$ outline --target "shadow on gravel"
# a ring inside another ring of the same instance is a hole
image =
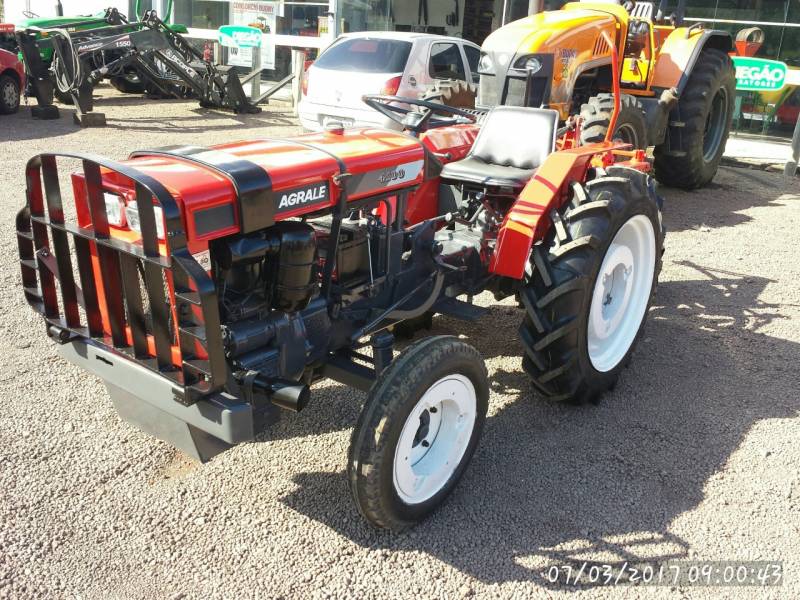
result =
[[[0,122],[0,143],[30,140],[36,140],[67,135],[80,131],[80,127],[74,124],[73,119],[74,109],[59,104],[60,118],[51,120],[42,120],[34,119],[30,113],[30,106],[35,105],[35,101],[27,107],[22,106],[17,114],[3,116]]]
[[[664,218],[668,233],[694,229],[698,230],[731,227],[750,221],[751,217],[741,212],[752,208],[769,205],[784,194],[793,194],[800,195],[800,181],[795,179],[785,183],[781,174],[765,172],[747,168],[736,168],[723,165],[712,183],[699,190],[689,192],[663,186],[659,188],[659,193],[665,197],[664,208]]]
[[[186,116],[158,116],[143,118],[139,117],[128,119],[119,117],[123,112],[106,112],[107,124],[104,129],[162,133],[173,130],[180,133],[201,135],[216,131],[241,131],[241,138],[247,138],[247,130],[276,126],[292,126],[298,124],[288,108],[285,112],[267,111],[253,115],[237,114],[220,110],[203,109],[199,107],[188,108]],[[52,120],[37,120],[30,117],[30,111],[23,107],[17,115],[4,116],[0,130],[0,143],[57,137],[82,131],[81,127],[73,122],[74,108],[58,104],[60,118]],[[138,96],[101,98],[95,105],[94,112],[101,113],[105,112],[104,107],[117,106],[140,106],[144,102],[153,102],[154,109],[161,103],[186,103],[186,100],[148,100]],[[198,137],[198,143],[202,144],[202,139]]]
[[[363,522],[352,506],[345,473],[311,472],[296,477],[297,489],[281,500],[293,509],[329,527],[361,546],[374,549],[424,552],[483,582],[531,581],[552,589],[563,587],[548,576],[548,567],[570,565],[577,570],[585,559],[617,564],[689,558],[690,545],[670,532],[671,522],[703,501],[705,484],[728,460],[753,425],[761,419],[797,416],[800,400],[793,393],[800,345],[758,333],[761,327],[780,317],[772,306],[757,299],[770,280],[686,264],[698,271],[695,280],[662,283],[643,339],[630,368],[615,389],[597,406],[578,408],[549,403],[535,398],[523,372],[495,371],[492,380],[493,392],[511,395],[487,421],[480,447],[460,486],[442,509],[415,529],[396,535],[374,530]],[[517,320],[491,317],[494,335],[475,335],[471,340],[486,357],[514,354],[518,349],[504,347],[501,340],[516,339]],[[318,408],[318,419],[340,423],[342,400]],[[354,409],[347,409],[347,419],[354,418]],[[714,533],[725,540],[725,530]],[[348,393],[331,391],[335,397]]]
[[[281,410],[277,411],[278,421],[256,439],[257,442],[308,437],[353,428],[367,394],[328,379],[320,384],[315,384],[313,391],[313,400],[300,414]],[[485,360],[509,354],[509,348],[501,345],[480,345],[480,338],[489,339],[497,333],[495,324],[499,322],[508,325],[507,339],[516,339],[516,328],[522,320],[523,313],[514,306],[492,306],[486,318],[468,325],[466,341],[480,349]],[[465,326],[463,322],[439,315],[434,318],[432,330],[425,331],[424,335],[465,335]],[[494,391],[500,391],[503,385],[500,374],[496,373],[490,382]],[[519,392],[518,384],[526,382],[520,373],[509,373],[510,377],[519,378],[509,385]],[[409,340],[398,339],[395,347],[399,352],[423,334],[418,334],[417,338]]]
[[[242,131],[241,138],[246,138],[246,130],[275,126],[291,126],[297,124],[289,112],[285,113],[267,112],[254,115],[238,115],[231,112],[215,111],[199,108],[193,111],[194,116],[140,118],[130,119],[124,119],[108,116],[106,128],[134,131],[161,133],[172,130],[187,134],[194,133],[201,135],[216,131],[224,131],[233,130]],[[198,144],[203,142],[198,138]],[[199,122],[204,124],[192,125]]]

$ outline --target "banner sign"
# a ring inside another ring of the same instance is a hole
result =
[[[786,78],[785,85],[800,86],[800,69],[796,68],[788,68]]]
[[[742,91],[777,91],[784,87],[787,74],[787,67],[785,63],[778,61],[749,57],[741,57],[735,56],[733,60],[736,71],[736,89]]]
[[[223,46],[231,48],[253,48],[261,46],[262,38],[262,31],[254,27],[234,25],[227,25],[219,28],[219,43]]]
[[[253,30],[257,30],[261,34],[260,47],[262,69],[275,69],[275,48],[274,35],[276,31],[276,19],[279,15],[280,3],[257,0],[231,0],[230,5],[230,23],[238,31],[247,30],[250,37],[254,36]],[[240,46],[228,48],[228,64],[235,66],[252,67],[252,53],[257,46]]]

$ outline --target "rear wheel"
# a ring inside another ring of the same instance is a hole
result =
[[[520,331],[525,352],[523,366],[538,391],[548,398],[580,403],[595,400],[614,385],[629,359],[644,323],[660,271],[664,234],[661,222],[660,203],[652,178],[638,171],[621,167],[611,167],[606,174],[585,184],[573,183],[573,197],[564,209],[553,213],[554,224],[547,238],[534,247],[530,267],[520,294],[526,313]]]
[[[68,105],[73,105],[73,100],[72,95],[68,92],[64,92],[60,90],[56,81],[56,77],[51,73],[51,81],[53,88],[53,93],[56,100],[63,104]]]
[[[146,89],[145,83],[142,80],[135,69],[126,69],[122,75],[109,78],[111,85],[120,92],[128,94],[141,94],[145,93]]]
[[[612,139],[631,144],[633,149],[647,149],[647,129],[644,111],[640,102],[636,97],[626,94],[620,94],[620,109]],[[590,98],[588,102],[581,107],[581,116],[583,120],[581,135],[581,144],[595,143],[604,141],[609,127],[614,108],[614,95],[605,93]]]
[[[2,75],[0,78],[0,114],[12,114],[18,111],[20,103],[20,87],[18,82],[15,78],[8,75]]]
[[[672,112],[666,140],[654,149],[654,165],[656,178],[663,184],[684,189],[694,189],[709,183],[716,173],[724,151],[732,121],[735,97],[735,73],[730,56],[718,50],[709,49],[703,51],[697,61],[676,108]]]
[[[437,336],[424,339],[410,346],[392,362],[373,385],[352,435],[348,463],[348,477],[352,493],[360,513],[375,526],[395,530],[403,529],[423,519],[440,505],[453,489],[463,474],[477,445],[488,408],[488,383],[485,365],[478,351],[453,336]]]
[[[74,103],[72,95],[68,92],[63,92],[57,88],[54,88],[54,95],[57,100],[61,103],[67,105],[71,105]]]

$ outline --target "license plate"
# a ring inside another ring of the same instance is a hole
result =
[[[343,127],[348,128],[354,126],[354,120],[346,118],[328,115],[327,116],[323,116],[322,123],[323,128],[326,128],[330,125],[334,123],[340,123]]]

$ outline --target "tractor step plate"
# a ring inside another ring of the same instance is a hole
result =
[[[462,301],[455,298],[446,298],[436,304],[433,310],[437,313],[454,318],[467,321],[476,321],[489,311],[485,308],[479,307],[467,302]]]

